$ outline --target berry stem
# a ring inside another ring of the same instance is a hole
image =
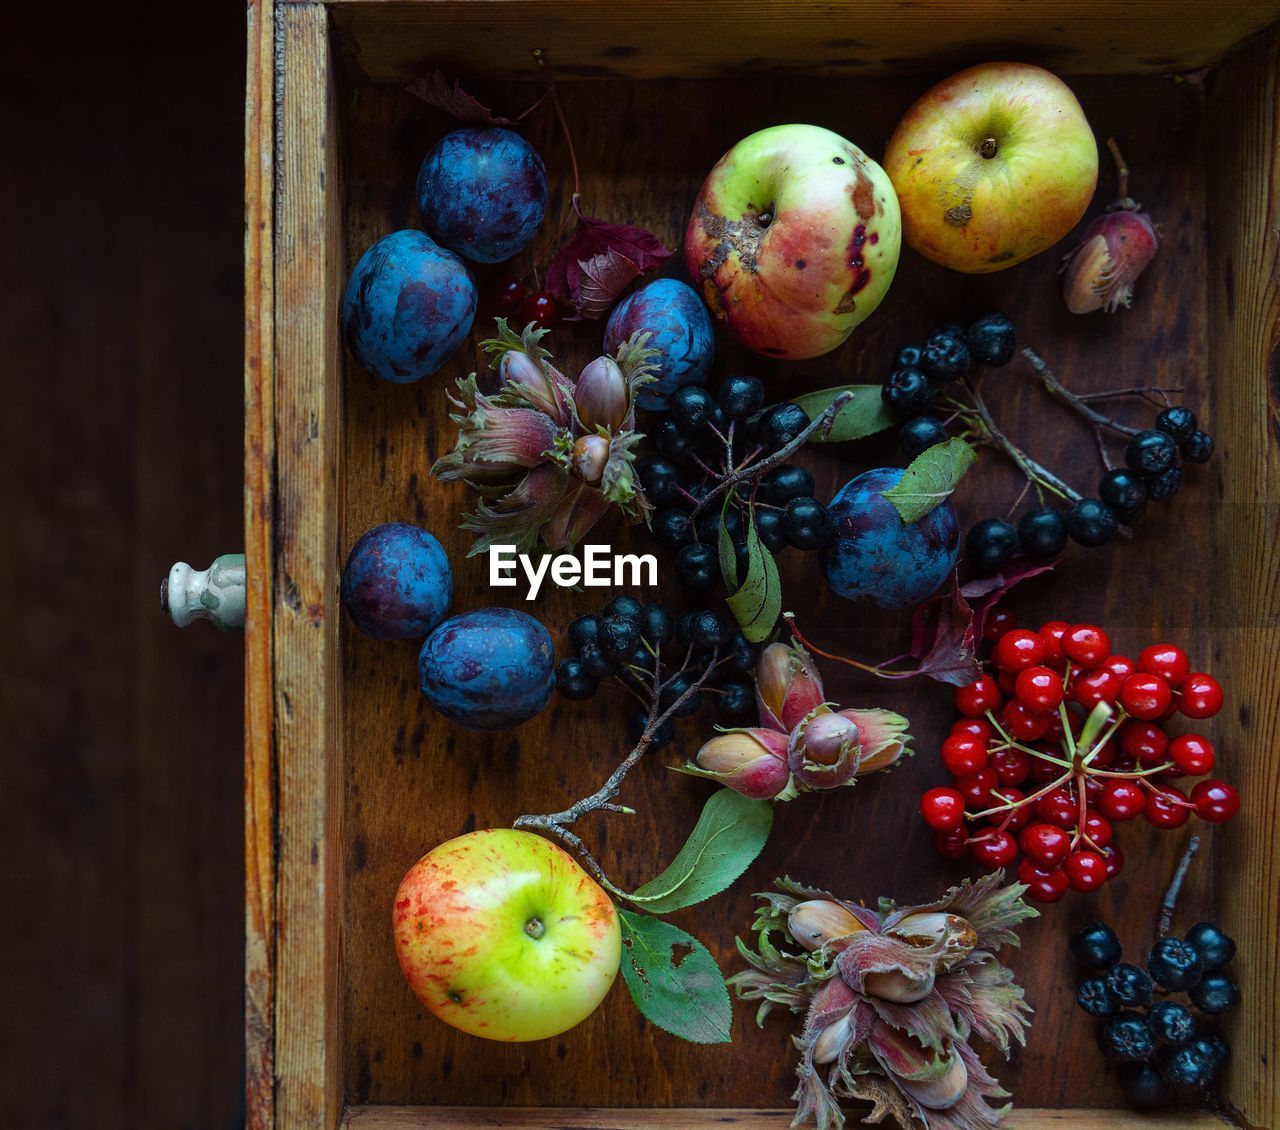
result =
[[[577,210],[577,201],[581,194],[579,169],[571,133],[561,104],[548,61],[544,49],[534,48],[532,52],[544,75],[548,88],[548,92],[561,127],[570,157],[574,181],[573,201],[575,213]]]
[[[1125,436],[1132,436],[1138,433],[1139,429],[1124,425],[1094,410],[1079,397],[1061,384],[1047,364],[1032,350],[1028,348],[1022,351],[1023,355],[1028,361],[1042,384],[1050,395],[1061,400],[1091,423],[1097,428],[1107,428]]]
[[[987,439],[1011,459],[1036,486],[1038,491],[1042,488],[1069,502],[1077,503],[1084,497],[1064,482],[1011,441],[1007,435],[999,428],[976,387],[966,385]]]
[[[1014,748],[1033,756],[1054,764],[1065,769],[1071,769],[1071,763],[1065,760],[1057,758],[1041,750],[1021,744],[1005,730],[992,711],[988,710],[985,716],[1004,741],[1007,747]]]
[[[1200,842],[1198,834],[1192,833],[1161,904],[1156,933],[1157,939],[1165,936],[1171,928],[1173,917],[1180,892],[1191,862],[1199,850]]]
[[[1004,811],[1013,811],[1025,807],[1038,800],[1070,780],[1073,772],[1068,771],[1036,792],[1018,800],[972,814],[967,814],[968,819],[975,820]]]
[[[879,666],[875,666],[823,650],[812,643],[803,635],[795,621],[795,613],[787,611],[782,614],[787,623],[793,639],[807,650],[822,657],[880,677],[893,678],[908,678],[918,673],[913,671],[891,671]]]

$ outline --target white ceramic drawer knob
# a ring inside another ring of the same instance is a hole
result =
[[[228,554],[217,557],[208,569],[196,570],[184,562],[175,563],[161,586],[161,607],[177,626],[184,627],[199,619],[209,620],[221,630],[243,628],[246,614],[246,574],[244,554]]]

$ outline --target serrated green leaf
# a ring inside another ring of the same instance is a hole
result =
[[[749,511],[747,540],[748,558],[747,574],[740,587],[725,600],[734,615],[747,640],[753,643],[761,642],[770,635],[781,612],[781,588],[777,565],[771,553],[759,540],[754,521],[754,513]]]
[[[846,385],[814,392],[793,398],[793,402],[801,406],[813,421],[843,392],[853,392],[853,399],[838,412],[829,431],[818,429],[808,441],[816,443],[853,440],[874,434],[890,427],[896,422],[881,398],[881,385]]]
[[[768,801],[750,799],[728,788],[721,788],[709,798],[690,836],[667,868],[627,897],[651,913],[663,914],[698,903],[719,893],[731,885],[757,857],[767,841],[773,818],[773,807]]]
[[[718,539],[719,564],[728,590],[736,590],[739,586],[736,555],[732,539],[727,529],[725,520],[735,492],[731,489],[727,491],[722,511]]]
[[[905,525],[921,519],[948,498],[977,457],[974,449],[963,440],[953,437],[945,442],[929,448],[915,458],[907,468],[898,484],[883,493],[883,497],[895,507]]]
[[[708,950],[694,937],[667,922],[648,915],[620,910],[623,944],[621,972],[638,1010],[655,1025],[692,1043],[729,1042],[732,1008],[725,980]]]

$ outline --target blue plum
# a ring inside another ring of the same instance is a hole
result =
[[[864,473],[847,482],[828,507],[836,529],[835,537],[822,554],[822,564],[829,586],[842,597],[888,609],[901,609],[916,605],[934,593],[954,568],[958,555],[959,526],[953,506],[945,501],[916,522],[905,526],[893,504],[883,498],[883,492],[897,484],[903,476],[903,468],[879,468]]]
[[[620,302],[610,314],[605,331],[605,351],[612,354],[622,342],[639,330],[653,334],[647,344],[658,351],[656,382],[641,389],[637,396],[637,405],[647,410],[662,410],[668,406],[668,398],[680,387],[687,384],[704,384],[714,358],[714,335],[710,314],[703,300],[690,286],[676,279],[664,278],[649,283]]]
[[[545,216],[548,193],[547,173],[541,156],[523,137],[509,130],[498,128],[464,128],[449,133],[431,149],[420,168],[415,189],[426,230],[441,244],[478,263],[497,263],[511,258],[529,243]]]
[[[387,523],[368,530],[352,547],[342,574],[341,599],[357,629],[376,640],[422,637],[438,624],[448,611],[452,593],[452,574],[447,554],[437,539],[427,531],[406,523]]]
[[[554,647],[549,633],[541,623],[523,612],[505,608],[486,608],[455,616],[440,624],[424,642],[419,658],[420,688],[435,709],[449,719],[471,730],[490,731],[514,727],[533,717],[548,704],[554,685]]]
[[[396,383],[410,383],[435,373],[459,347],[470,331],[477,305],[477,291],[463,260],[416,230],[402,230],[382,238],[363,254],[352,273],[344,299],[342,323],[346,343],[362,366],[378,377]]]

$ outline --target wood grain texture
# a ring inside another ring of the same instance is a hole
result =
[[[541,1108],[537,1109],[362,1107],[349,1109],[343,1121],[344,1130],[413,1130],[422,1126],[438,1130],[470,1130],[477,1127],[498,1130],[640,1130],[660,1126],[667,1130],[708,1130],[725,1127],[740,1127],[749,1130],[789,1130],[794,1111],[750,1109],[666,1109],[662,1110]],[[1012,1130],[1144,1130],[1152,1125],[1152,1118],[1125,1111],[1057,1110],[1029,1109],[1013,1111],[1002,1124]],[[1209,1113],[1177,1112],[1160,1115],[1159,1126],[1173,1130],[1211,1130],[1228,1124],[1218,1116]]]
[[[555,1040],[526,1046],[480,1045],[434,1021],[407,991],[395,960],[389,926],[391,897],[404,870],[439,841],[474,828],[509,824],[521,811],[554,811],[596,786],[623,752],[627,699],[614,690],[583,706],[559,701],[515,732],[481,737],[447,725],[431,712],[417,688],[414,642],[374,643],[342,620],[344,699],[340,745],[343,779],[343,1087],[352,1104],[778,1107],[794,1089],[790,1024],[776,1017],[758,1032],[747,1009],[737,1010],[733,1047],[690,1047],[644,1023],[620,987],[584,1025]],[[905,253],[887,302],[844,348],[826,358],[795,365],[764,361],[720,340],[715,373],[757,372],[775,397],[856,380],[879,381],[899,343],[918,339],[940,321],[1004,308],[1067,384],[1085,391],[1138,383],[1182,384],[1211,429],[1204,137],[1205,93],[1197,86],[1156,77],[1073,82],[1099,137],[1117,136],[1133,169],[1132,191],[1164,226],[1166,239],[1129,312],[1077,318],[1062,306],[1055,251],[1003,275],[964,278]],[[811,120],[838,130],[877,155],[920,82],[762,78],[756,81],[567,84],[563,94],[583,171],[583,204],[592,214],[644,224],[675,246],[701,178],[725,149],[749,131],[777,121]],[[754,892],[782,873],[857,897],[924,901],[968,869],[938,863],[915,809],[920,791],[941,781],[936,750],[951,716],[949,693],[934,684],[884,684],[828,668],[830,695],[851,705],[885,705],[910,715],[920,753],[898,770],[837,794],[803,797],[780,809],[770,845],[730,894],[674,916],[707,944],[728,971],[738,967],[732,939],[749,927]],[[1213,579],[1231,564],[1211,535],[1210,504],[1217,470],[1193,471],[1178,501],[1154,510],[1133,541],[1070,554],[1054,575],[1029,583],[1012,603],[1019,616],[1035,624],[1053,616],[1103,622],[1126,652],[1171,637],[1212,670]],[[1097,916],[1113,922],[1135,958],[1150,944],[1157,900],[1186,838],[1137,824],[1120,829],[1128,872],[1095,897],[1070,896],[1024,930],[1024,948],[1010,957],[1038,1013],[1028,1044],[996,1071],[1022,1104],[1037,1107],[1110,1107],[1119,1101],[1113,1077],[1100,1069],[1092,1024],[1075,1008],[1066,934]],[[455,610],[522,601],[488,589],[482,560],[467,560],[457,516],[475,499],[427,474],[432,461],[453,442],[443,391],[452,378],[480,365],[481,323],[448,369],[414,387],[379,383],[347,360],[342,551],[371,525],[392,520],[418,521],[441,537],[455,565]],[[449,122],[396,89],[356,82],[344,93],[347,261],[384,233],[418,223],[412,190],[417,164]],[[636,817],[594,816],[580,828],[610,874],[624,886],[643,882],[674,855],[710,788],[667,772],[710,734],[706,719],[682,723],[675,745],[635,772],[621,799],[639,810]],[[987,378],[988,398],[1007,427],[1078,486],[1090,491],[1100,471],[1089,432],[1047,400],[1021,362]],[[790,551],[781,559],[788,602],[820,645],[879,659],[903,650],[907,620],[823,598],[814,559]],[[890,437],[806,452],[824,498],[858,470],[901,461]],[[986,455],[957,498],[966,522],[1007,509],[1018,491],[1013,472]],[[548,114],[537,113],[527,126],[552,171],[552,217],[565,206],[569,184],[567,152]],[[589,323],[557,327],[547,343],[571,372],[599,351],[601,326]],[[604,601],[596,594],[554,593],[526,607],[548,623],[560,646],[567,622]],[[1195,868],[1179,915],[1183,926],[1210,914],[1211,868]],[[533,87],[481,85],[474,92],[509,113],[533,100]],[[1106,169],[1090,219],[1115,193],[1114,173]],[[597,540],[628,545],[627,532],[606,521]],[[660,577],[670,594],[670,557],[662,556]],[[1134,404],[1129,419],[1150,421],[1152,412]]]
[[[1214,411],[1221,450],[1214,513],[1218,558],[1231,564],[1216,578],[1215,649],[1236,705],[1220,719],[1226,767],[1242,789],[1243,807],[1219,860],[1222,924],[1237,937],[1247,938],[1232,968],[1248,1000],[1269,1000],[1273,1007],[1241,1009],[1228,1026],[1236,1065],[1228,1097],[1250,1126],[1280,1126],[1280,1009],[1276,1008],[1275,972],[1280,963],[1280,837],[1276,825],[1280,788],[1280,576],[1280,214],[1280,36],[1274,34],[1225,66],[1211,88],[1213,153],[1209,196],[1220,206],[1213,218],[1210,269]]]
[[[1019,58],[1070,73],[1169,73],[1191,71],[1219,60],[1244,38],[1280,18],[1276,0],[1145,0],[1120,6],[1097,0],[1046,0],[1013,8],[1001,0],[975,0],[958,7],[898,0],[870,0],[851,6],[820,0],[759,0],[746,11],[734,0],[629,0],[625,3],[510,0],[426,0],[338,0],[332,5],[337,26],[362,73],[378,81],[402,81],[417,75],[429,63],[494,77],[531,78],[537,74],[527,49],[542,46],[563,74],[586,78],[712,78],[781,70],[848,77],[888,73],[944,71],[995,57]]]

